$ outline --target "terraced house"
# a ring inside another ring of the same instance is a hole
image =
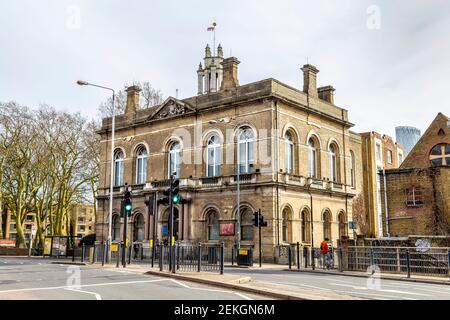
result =
[[[330,86],[316,88],[318,69],[308,64],[301,68],[303,75],[303,88],[293,88],[273,78],[243,85],[238,81],[238,58],[224,58],[220,44],[215,57],[206,46],[204,61],[197,70],[198,95],[184,99],[169,97],[162,105],[139,111],[139,87],[129,87],[125,114],[117,117],[114,159],[110,159],[112,118],[103,119],[101,131],[101,170],[98,219],[96,229],[98,240],[107,240],[110,175],[110,161],[114,161],[114,190],[113,239],[118,241],[123,227],[119,214],[120,202],[125,182],[133,186],[133,214],[129,223],[130,237],[132,241],[144,242],[154,237],[162,241],[167,235],[168,206],[158,205],[156,215],[148,215],[144,198],[156,193],[159,198],[172,171],[181,179],[181,196],[191,202],[175,206],[175,239],[183,243],[200,242],[216,243],[223,242],[230,248],[236,241],[236,220],[239,216],[241,243],[243,247],[258,244],[258,233],[252,222],[254,212],[260,209],[269,226],[263,229],[263,260],[273,261],[276,246],[299,242],[304,246],[317,246],[326,236],[336,245],[338,239],[348,237],[348,223],[352,218],[352,200],[362,189],[361,166],[361,137],[349,130],[353,126],[348,117],[348,111],[334,104],[334,88]],[[237,216],[237,172],[239,172],[240,212]]]

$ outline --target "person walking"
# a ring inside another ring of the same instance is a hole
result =
[[[330,239],[326,238],[321,242],[320,247],[320,253],[321,253],[324,264],[324,268],[325,266],[329,271],[330,267],[330,252],[328,243]]]

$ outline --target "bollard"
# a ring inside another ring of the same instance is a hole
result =
[[[374,251],[372,248],[370,251],[370,265],[373,266],[374,264]]]
[[[177,264],[177,270],[181,269],[180,268],[180,249],[182,249],[179,245],[175,248],[177,248],[177,260],[176,258]]]
[[[339,271],[342,272],[343,272],[343,251],[342,247],[340,247],[338,253],[338,259]]]
[[[408,248],[406,252],[407,268],[407,278],[410,278],[411,274],[410,258],[410,252]]]
[[[308,247],[304,247],[303,252],[305,264],[305,267],[307,270],[309,261],[308,256]]]
[[[289,269],[293,268],[292,267],[292,252],[291,247],[289,244],[288,251],[288,261]]]
[[[311,249],[311,260],[312,260],[311,262],[312,270],[315,270],[315,251],[313,247]]]
[[[132,253],[133,249],[132,251],[132,245],[130,246],[128,246],[128,262],[129,266],[131,263]]]
[[[118,244],[117,259],[116,263],[116,267],[119,268],[120,260],[121,245],[120,241]]]
[[[151,254],[151,266],[153,269],[154,265],[154,257],[155,253],[156,249],[155,251],[155,247],[152,243]]]
[[[297,253],[297,269],[300,269],[300,244],[298,241],[296,245]]]
[[[232,266],[234,266],[234,254],[235,254],[234,250],[234,246],[232,247],[231,258]]]
[[[85,260],[85,245],[83,242],[82,247],[81,263],[82,262],[86,261]]]
[[[163,245],[160,244],[159,247],[160,251],[159,260],[159,265],[160,271],[163,271],[163,255],[164,251],[163,253],[164,248]]]
[[[76,261],[75,260],[75,247],[73,244],[72,251],[72,262]]]
[[[96,262],[96,246],[94,242],[92,253],[92,264],[95,264]]]
[[[105,264],[106,257],[107,247],[106,243],[104,243],[103,246],[103,253],[102,262],[102,266],[106,265]]]
[[[221,243],[220,252],[220,274],[223,275],[224,273],[224,242]]]
[[[200,272],[201,270],[201,245],[199,242],[198,247],[198,261],[197,272]]]
[[[177,245],[176,243],[173,247],[172,245],[172,255],[171,262],[172,260],[171,267],[171,272],[174,273],[176,272],[176,266],[177,260],[176,262],[177,257],[176,256],[177,251],[176,248],[177,250]]]

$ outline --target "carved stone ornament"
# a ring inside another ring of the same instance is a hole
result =
[[[178,115],[185,114],[187,110],[186,110],[185,106],[184,106],[177,104],[173,101],[169,101],[164,107],[158,114],[156,117],[157,119],[161,119],[170,117]]]

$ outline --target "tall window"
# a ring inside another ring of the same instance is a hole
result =
[[[332,145],[331,143],[329,152],[330,154],[330,165],[331,181],[336,182],[338,181],[338,169],[337,148],[333,143]]]
[[[169,162],[168,167],[169,169],[168,174],[169,178],[171,174],[175,172],[176,173],[176,177],[179,178],[180,176],[180,154],[181,150],[179,142],[174,142],[170,145],[169,150]]]
[[[392,164],[393,162],[393,154],[391,150],[387,150],[386,156],[387,158],[387,163]]]
[[[329,238],[327,239],[331,240],[331,213],[328,211],[326,211],[323,215],[323,230],[324,238]]]
[[[308,142],[308,169],[309,177],[317,178],[317,147],[315,142],[311,137]]]
[[[294,173],[293,172],[294,156],[294,140],[291,133],[288,130],[285,135],[286,147],[285,145],[286,151],[285,157],[286,163],[286,172],[290,174]]]
[[[403,154],[402,153],[398,153],[398,165],[400,166],[402,164],[403,160]]]
[[[338,216],[339,226],[339,238],[341,239],[343,237],[347,236],[347,225],[345,212],[341,211]]]
[[[241,130],[239,137],[239,157],[240,173],[251,173],[251,169],[254,163],[254,157],[253,159],[254,149],[254,136],[253,131],[249,128]]]
[[[112,231],[113,229],[112,240],[116,241],[120,240],[120,217],[117,215],[116,214],[113,218]]]
[[[137,152],[136,159],[136,183],[139,184],[143,184],[146,182],[147,176],[147,159],[148,157],[146,148],[144,146],[140,146]]]
[[[133,240],[136,241],[143,241],[145,237],[144,234],[144,219],[142,214],[140,214],[135,218],[133,226]]]
[[[376,156],[376,160],[379,161],[381,161],[381,145],[378,143],[376,143],[375,152]]]
[[[350,170],[351,186],[354,187],[356,186],[355,175],[355,157],[353,151],[350,151]]]
[[[285,242],[291,242],[291,231],[290,229],[291,225],[290,217],[290,213],[288,209],[284,209],[282,215],[282,241]]]
[[[253,215],[250,209],[242,209],[241,212],[241,240],[245,240],[249,241],[253,240],[253,223],[252,218],[253,220]]]
[[[114,161],[115,166],[114,177],[114,186],[121,186],[123,185],[124,165],[124,154],[121,150],[117,150],[115,154]]]
[[[215,211],[211,211],[208,215],[208,221],[207,219],[208,227],[208,240],[220,240],[219,229],[219,216],[217,212]]]
[[[310,238],[311,230],[311,224],[310,215],[309,211],[305,208],[301,213],[301,225],[302,231],[301,229],[302,235],[302,242],[307,243],[311,242],[311,236]]]
[[[207,151],[207,176],[210,177],[220,176],[221,160],[221,154],[220,149],[221,147],[219,139],[217,136],[213,136],[208,140]]]

